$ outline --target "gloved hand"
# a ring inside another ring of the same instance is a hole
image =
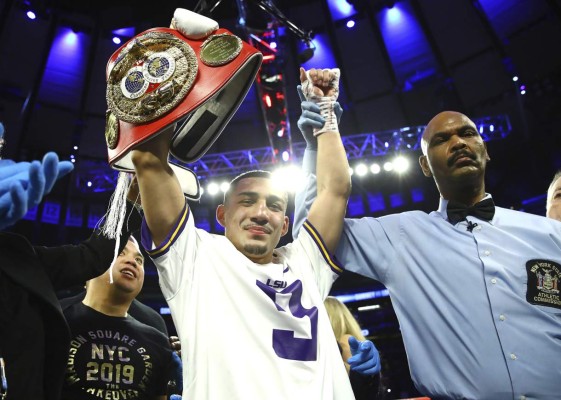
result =
[[[44,156],[42,163],[38,161],[17,163],[10,160],[3,160],[0,164],[0,230],[13,224],[23,217],[28,210],[39,204],[43,197],[50,192],[56,180],[69,173],[73,168],[73,163],[66,161],[59,162],[58,157],[55,153],[51,152]]]
[[[174,394],[172,395],[171,395],[169,400],[182,400],[182,396]]]
[[[11,160],[0,160],[0,196],[5,194],[9,192],[11,187],[14,182],[19,182],[26,185],[29,179],[30,163],[28,162],[22,162],[16,163]]]
[[[21,182],[15,181],[12,185],[9,192],[1,196],[0,197],[0,229],[3,229],[11,225],[23,217],[27,211],[27,194]]]
[[[363,375],[374,375],[380,372],[381,366],[379,353],[372,341],[366,340],[361,342],[351,335],[348,340],[352,355],[347,361],[350,366],[351,370],[355,371]]]
[[[73,163],[69,161],[59,161],[57,154],[53,152],[48,152],[43,158],[42,163],[42,167],[44,174],[45,180],[45,184],[44,191],[39,197],[39,199],[36,204],[40,202],[43,196],[50,193],[55,182],[72,171],[74,167]]]
[[[182,360],[181,359],[175,351],[174,351],[172,355],[173,356],[174,364],[174,370],[172,376],[172,380],[175,381],[175,386],[177,391],[182,392],[183,390]]]
[[[323,127],[325,123],[325,119],[320,114],[320,108],[316,103],[306,100],[305,96],[302,90],[302,85],[298,85],[297,90],[301,103],[302,113],[298,120],[297,124],[307,144],[307,148],[310,150],[317,150],[317,139],[313,133],[313,129],[319,129]],[[334,102],[334,111],[337,121],[339,125],[343,111],[343,110],[339,103],[340,102]]]

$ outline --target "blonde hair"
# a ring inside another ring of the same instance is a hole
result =
[[[358,322],[347,307],[340,301],[336,297],[328,296],[324,302],[331,324],[332,328],[337,339],[341,338],[343,335],[348,334],[353,336],[360,341],[364,341],[365,340]]]

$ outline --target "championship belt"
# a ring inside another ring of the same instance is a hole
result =
[[[184,9],[176,9],[171,28],[154,28],[138,34],[121,47],[110,57],[106,70],[108,107],[105,134],[110,165],[119,171],[134,172],[130,151],[171,125],[177,124],[172,139],[170,153],[177,159],[188,164],[198,160],[217,139],[245,97],[262,63],[262,54],[254,48],[227,30],[219,28],[216,21]],[[170,162],[182,186],[183,191],[188,198],[197,199],[201,196],[198,181],[192,170]]]

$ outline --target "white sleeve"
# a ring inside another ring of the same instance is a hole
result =
[[[333,283],[343,271],[343,267],[337,260],[333,254],[329,253],[320,235],[310,222],[307,220],[303,223],[301,231],[298,237],[292,244],[293,249],[297,251],[301,250],[308,262],[304,259],[302,263],[294,262],[294,267],[301,270],[304,275],[306,270],[302,270],[302,266],[310,264],[312,268],[311,272],[323,299],[327,297],[331,289]]]
[[[159,246],[155,246],[145,220],[143,221],[142,230],[142,242],[143,246],[154,263],[158,271],[160,286],[166,300],[171,299],[178,292],[179,288],[188,286],[193,273],[196,255],[196,251],[199,239],[198,229],[195,226],[191,211],[186,202],[186,204],[176,224],[170,231],[168,235],[165,239]]]

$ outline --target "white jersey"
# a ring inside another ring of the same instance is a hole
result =
[[[355,398],[323,302],[341,268],[327,252],[318,234],[308,222],[304,224],[305,229],[293,243],[275,250],[273,262],[263,265],[254,263],[237,250],[227,238],[196,229],[187,206],[178,223],[164,243],[155,249],[145,223],[143,227],[143,243],[157,266],[161,289],[169,305],[182,347],[184,399],[241,400],[344,400]]]

